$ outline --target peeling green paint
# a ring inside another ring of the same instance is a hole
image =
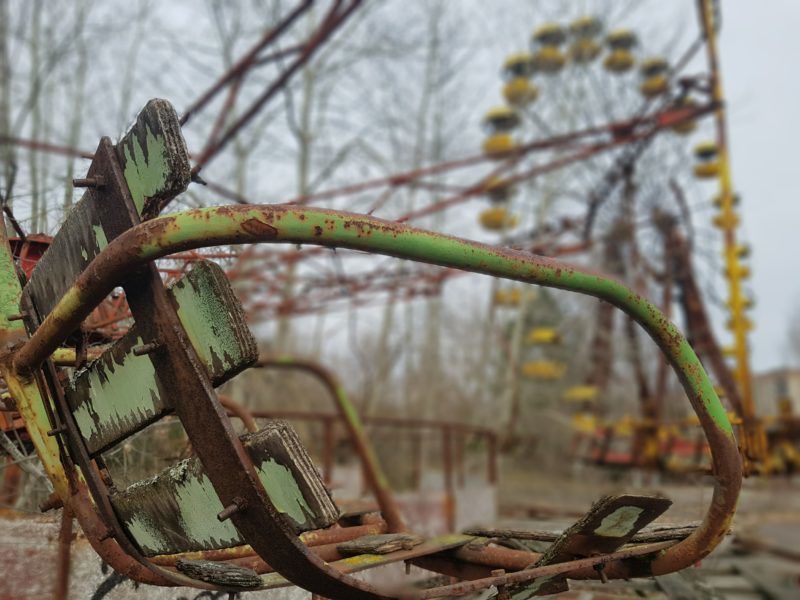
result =
[[[300,524],[305,523],[312,512],[290,470],[286,467],[277,463],[272,458],[256,466],[259,477],[272,503],[278,511],[285,514],[294,521]]]
[[[20,332],[24,331],[24,325],[21,320],[11,321],[7,320],[7,315],[15,314],[19,312],[20,301],[21,297],[21,288],[19,279],[11,256],[9,246],[3,245],[2,249],[0,249],[2,264],[0,264],[0,306],[4,312],[2,313],[3,323],[1,328],[6,334],[9,332]]]
[[[166,551],[169,547],[168,542],[158,524],[154,523],[144,514],[136,514],[132,518],[124,523],[129,532],[140,548],[149,553],[160,553]]]
[[[212,484],[207,475],[203,474],[200,478],[188,477],[183,484],[176,487],[176,499],[178,504],[180,518],[187,532],[191,532],[196,539],[206,540],[219,547],[224,546],[235,545],[241,542],[241,537],[230,520],[220,522],[216,517],[224,508],[213,488]]]
[[[56,492],[63,498],[68,494],[68,484],[60,459],[60,450],[56,436],[47,436],[47,432],[52,428],[47,415],[43,398],[34,380],[24,380],[18,377],[8,361],[1,361],[0,366],[0,375],[5,381],[10,394],[14,399],[18,410],[24,419],[26,428],[47,474]],[[17,338],[26,338],[24,324],[21,320],[9,321],[7,315],[19,313],[22,289],[7,239],[5,229],[0,226],[0,333],[5,342],[11,343]]]
[[[166,161],[167,154],[165,142],[162,135],[155,135],[147,124],[143,124],[145,132],[145,140],[146,148],[142,148],[138,135],[130,135],[122,146],[124,169],[124,176],[129,188],[134,203],[140,215],[143,211],[146,199],[155,196],[161,192],[167,180],[169,172],[169,166]]]
[[[247,327],[243,310],[233,293],[222,269],[216,264],[204,261],[198,264],[186,275],[169,289],[185,332],[200,359],[206,366],[213,381],[217,385],[237,373],[257,359],[258,352],[255,340]]]
[[[634,527],[636,522],[644,511],[642,507],[628,506],[622,506],[604,518],[599,526],[593,531],[597,535],[607,537],[622,537],[628,534]]]
[[[104,230],[101,225],[93,225],[92,228],[94,233],[94,237],[96,242],[98,253],[108,246],[108,241]]]
[[[149,555],[234,547],[244,541],[231,520],[220,522],[216,517],[224,508],[198,457],[185,460],[153,477],[136,483],[121,491],[112,494],[111,501],[117,513],[144,552]],[[289,452],[295,442],[299,443],[293,430],[286,429],[286,425],[273,425],[255,433],[242,436],[244,448],[253,462],[258,478],[276,509],[287,516],[297,532],[328,526],[336,522],[339,514],[331,500],[332,516],[318,507],[319,500],[314,500],[311,482],[294,473],[297,460],[287,466],[283,462],[289,457],[297,457],[297,452]],[[285,456],[281,463],[274,459],[274,455]]]
[[[101,359],[91,364],[88,370],[81,374],[81,380],[79,387],[83,396],[73,411],[77,423],[82,435],[88,440],[93,448],[101,448],[110,434],[122,430],[129,430],[157,415],[160,409],[153,400],[159,396],[155,368],[149,355],[135,356],[131,351],[119,362]],[[142,344],[143,340],[138,336],[135,344]]]

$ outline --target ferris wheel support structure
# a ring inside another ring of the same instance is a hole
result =
[[[723,251],[729,295],[730,325],[734,338],[732,352],[735,362],[734,370],[741,396],[742,407],[743,433],[740,443],[747,470],[764,463],[767,456],[766,434],[757,416],[753,394],[748,339],[748,334],[751,324],[745,313],[748,304],[743,289],[745,269],[740,260],[740,246],[737,242],[736,228],[739,219],[734,209],[735,201],[732,182],[727,134],[726,116],[723,91],[719,67],[714,0],[698,0],[698,8],[706,43],[712,100],[716,106],[715,116],[719,169],[718,177],[720,190],[719,201],[720,210],[719,219],[724,239]]]

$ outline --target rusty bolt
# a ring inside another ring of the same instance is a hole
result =
[[[228,519],[237,512],[246,508],[247,504],[246,500],[241,497],[235,497],[232,503],[226,507],[217,515],[217,519],[222,522]]]
[[[7,315],[7,317],[6,317],[8,321],[16,321],[24,319],[28,316],[28,312],[20,312],[22,313]]]
[[[504,584],[496,584],[497,594],[494,600],[511,600],[511,595],[507,588]],[[502,576],[506,574],[505,569],[495,569],[490,572],[491,577],[497,578]]]
[[[140,356],[148,354],[160,348],[161,344],[158,342],[153,342],[145,344],[139,345],[133,348],[133,354],[136,356]]]
[[[62,433],[65,433],[67,431],[67,427],[64,425],[62,425],[48,431],[47,434],[48,436],[52,437]]]
[[[604,571],[605,567],[605,563],[600,563],[593,566],[594,570],[598,572],[600,579],[604,584],[608,583],[608,578]]]
[[[105,181],[104,177],[100,175],[93,176],[95,177],[79,178],[73,179],[73,186],[80,188],[101,188],[105,186]]]

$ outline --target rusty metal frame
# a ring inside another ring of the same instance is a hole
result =
[[[701,526],[688,538],[668,548],[661,546],[651,562],[629,561],[626,552],[595,559],[606,564],[605,575],[610,578],[666,573],[687,567],[708,554],[725,535],[734,512],[741,483],[741,463],[731,425],[709,379],[688,342],[654,305],[617,281],[574,266],[520,252],[485,245],[360,215],[327,210],[277,206],[241,206],[200,209],[154,219],[121,234],[89,265],[34,334],[11,355],[13,378],[28,382],[31,375],[117,284],[121,276],[170,253],[214,245],[263,242],[310,244],[354,249],[419,261],[583,293],[601,298],[624,310],[645,329],[662,350],[679,377],[712,448],[715,487],[710,506]],[[263,538],[272,532],[270,549],[255,543],[258,553],[295,583],[328,596],[358,598],[387,597],[321,563],[295,538],[291,542],[274,524],[258,534]],[[579,561],[558,567],[570,573],[570,577],[598,577],[598,572]],[[272,562],[276,547],[285,551],[287,542],[298,563]],[[514,579],[544,575],[538,569],[513,574]],[[322,580],[307,576],[310,571],[323,576]],[[483,582],[488,586],[500,581],[495,578]],[[264,514],[268,526],[272,516]],[[257,541],[246,535],[248,542]]]

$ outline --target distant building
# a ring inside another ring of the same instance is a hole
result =
[[[785,399],[790,400],[793,414],[800,415],[800,369],[794,368],[781,368],[754,375],[753,380],[753,391],[758,412],[762,415],[777,415],[780,411],[780,401]]]

